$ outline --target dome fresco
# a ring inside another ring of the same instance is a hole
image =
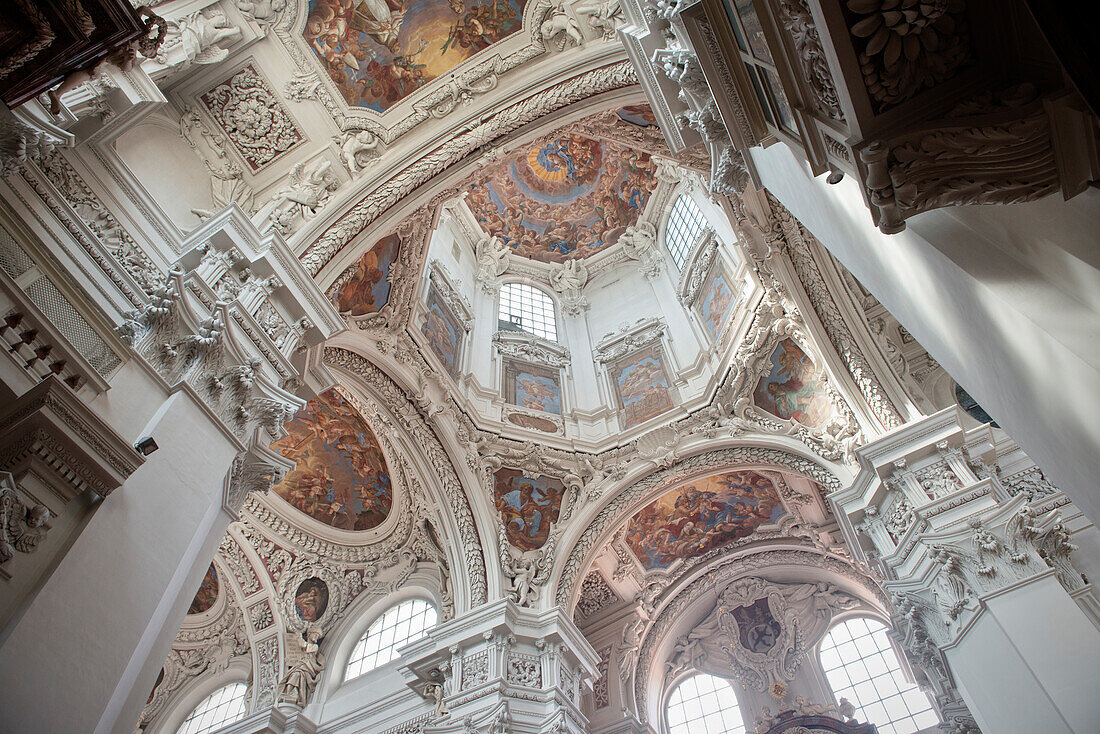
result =
[[[472,181],[466,201],[477,220],[488,233],[498,237],[518,255],[543,262],[556,262],[589,257],[615,242],[623,231],[637,222],[657,184],[655,163],[647,153],[639,152],[619,143],[595,140],[567,132],[549,136],[493,165],[485,167]]]
[[[777,521],[785,511],[772,480],[750,469],[724,472],[690,481],[666,493],[637,512],[628,522],[624,538],[644,567],[650,569],[667,567],[678,560],[696,556],[735,540],[752,534],[759,526]]]
[[[391,479],[387,465],[375,435],[359,414],[342,395],[330,389],[308,403],[285,428],[289,434],[272,444],[272,448],[296,463],[295,468],[272,490],[293,506],[316,520],[340,529],[356,531],[371,529],[381,524],[389,514],[393,499]]]

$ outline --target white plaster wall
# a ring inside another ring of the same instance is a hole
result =
[[[914,218],[906,231],[889,237],[873,227],[857,183],[849,176],[833,187],[814,177],[784,144],[751,151],[764,185],[884,304],[928,351],[1005,428],[1093,521],[1100,520],[1100,495],[1094,482],[1100,461],[1100,314],[1089,304],[1074,295],[1094,288],[1095,266],[1081,253],[1096,252],[1099,193],[1091,191],[1065,203],[1054,197],[1027,205],[932,211]]]
[[[162,209],[181,230],[188,231],[200,224],[200,219],[191,212],[192,208],[208,209],[212,207],[210,175],[198,157],[181,137],[177,126],[163,118],[151,116],[148,120],[134,127],[119,137],[115,143],[116,153]]]
[[[90,405],[126,439],[152,434],[160,447],[144,465],[106,499],[10,634],[0,653],[0,717],[5,734],[56,732],[130,733],[177,629],[230,519],[220,508],[223,479],[238,449],[215,429],[209,415],[185,394],[166,395],[154,380],[131,360],[115,377],[110,391]]]

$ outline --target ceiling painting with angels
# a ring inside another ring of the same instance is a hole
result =
[[[388,515],[394,499],[390,474],[376,436],[352,405],[335,390],[329,390],[308,403],[286,427],[287,435],[272,444],[272,449],[297,463],[295,468],[272,490],[293,506],[316,520],[336,528],[355,531],[371,529],[381,524]]]
[[[649,155],[615,142],[596,140],[570,133],[550,135],[494,164],[483,168],[470,183],[466,202],[476,218],[489,234],[498,237],[517,255],[544,262],[560,263],[569,260],[589,257],[614,244],[625,229],[637,222],[657,184],[655,164]]]
[[[406,97],[476,54],[521,29],[525,0],[323,0],[311,0],[303,36],[349,105],[385,112]]]
[[[749,470],[727,471],[690,481],[664,494],[638,511],[628,522],[624,538],[643,566],[649,569],[664,568],[679,560],[696,556],[735,540],[751,535],[759,526],[775,522],[785,511],[773,481],[760,473]]]

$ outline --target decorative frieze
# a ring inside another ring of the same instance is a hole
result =
[[[571,362],[571,357],[568,348],[561,344],[553,342],[523,331],[498,331],[492,338],[492,343],[499,354],[503,357],[509,357],[553,368],[566,368]]]

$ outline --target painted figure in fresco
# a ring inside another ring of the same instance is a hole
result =
[[[826,422],[832,413],[832,404],[823,383],[817,374],[814,364],[792,339],[783,339],[771,357],[772,371],[762,379],[754,394],[757,405],[783,419],[793,420],[808,426],[819,426]]]
[[[636,355],[634,363],[626,365],[618,375],[617,382],[626,418],[625,422],[626,428],[636,425],[667,410],[672,407],[668,383],[660,360],[649,352],[643,352]]]
[[[376,437],[352,406],[338,393],[329,391],[310,402],[286,427],[288,435],[272,444],[272,448],[295,462],[295,468],[273,489],[277,494],[299,510],[320,521],[340,529],[363,530],[377,526],[387,517],[392,503],[392,491],[389,473]]]
[[[517,377],[517,395],[522,406],[534,410],[547,411],[556,404],[558,397],[555,387],[531,375],[522,374]]]
[[[295,597],[295,611],[302,620],[311,623],[315,622],[324,615],[328,604],[328,588],[324,581],[314,577],[304,580],[298,587]]]
[[[397,235],[390,235],[378,241],[372,249],[363,255],[350,278],[343,284],[337,298],[337,307],[343,313],[349,313],[354,316],[377,312],[386,305],[390,293],[389,270],[399,251],[400,239]]]
[[[629,521],[624,538],[646,568],[664,568],[679,559],[695,556],[752,533],[760,525],[775,521],[783,511],[777,492],[766,477],[751,471],[734,471],[711,476],[674,489],[643,508]]]
[[[449,0],[448,4],[434,0],[311,0],[303,36],[348,104],[384,112],[410,94],[471,56],[520,29],[525,0]]]
[[[711,286],[703,303],[704,323],[713,337],[718,336],[732,305],[732,294],[721,274],[717,274]]]
[[[502,519],[509,542],[522,551],[537,549],[543,545],[548,537],[551,523],[556,522],[564,492],[564,486],[560,481],[545,477],[525,477],[518,470],[502,469],[495,476],[495,502]]]
[[[547,262],[560,263],[594,254],[601,248],[616,241],[625,228],[635,224],[656,184],[655,165],[647,154],[632,151],[616,143],[595,141],[574,133],[547,138],[487,169],[471,186],[467,199],[471,210],[491,235],[498,237],[518,255]]]
[[[217,598],[219,589],[219,583],[217,573],[213,564],[211,564],[207,571],[193,600],[188,610],[187,614],[197,614],[206,611],[212,607]]]
[[[423,329],[423,334],[428,340],[428,345],[450,370],[454,365],[454,361],[458,356],[459,342],[458,333],[443,314],[438,304],[432,304],[428,311]]]

